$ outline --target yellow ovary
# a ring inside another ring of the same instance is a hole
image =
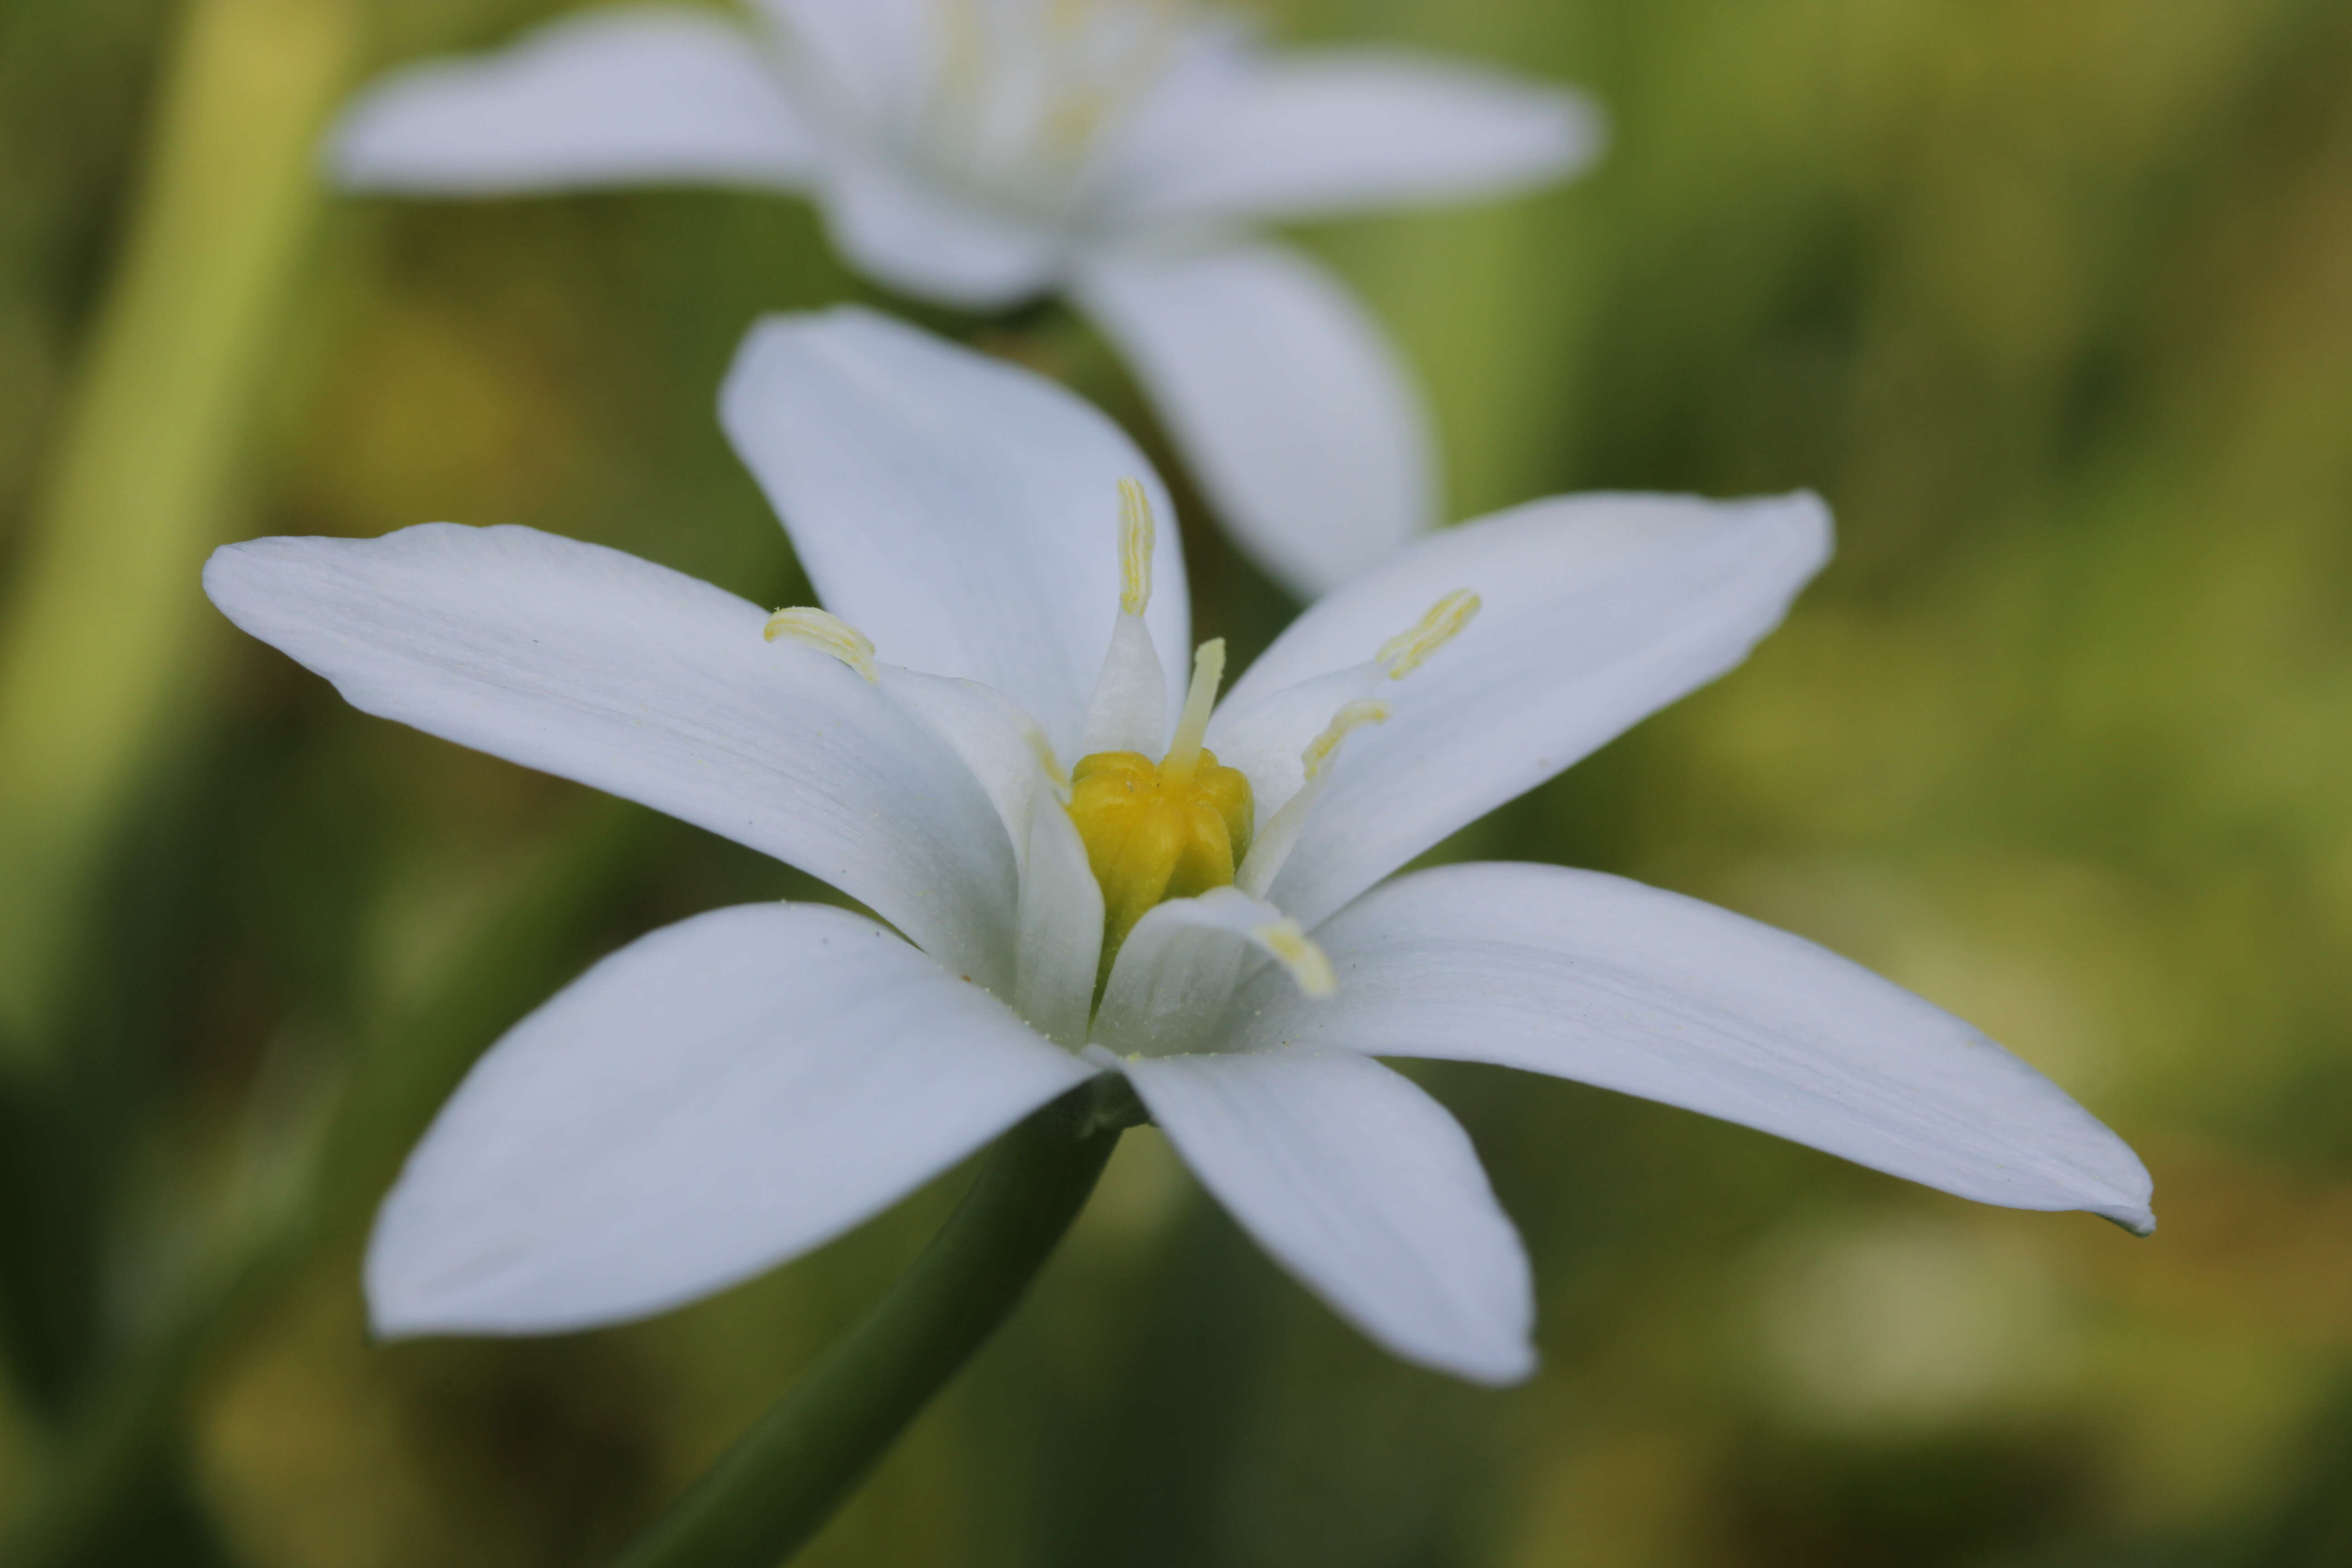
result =
[[[1254,816],[1250,785],[1244,773],[1218,763],[1213,752],[1196,748],[1189,768],[1158,764],[1136,752],[1105,752],[1085,757],[1074,768],[1070,812],[1105,899],[1104,969],[1141,916],[1164,900],[1194,896],[1234,882],[1236,867],[1247,851]]]

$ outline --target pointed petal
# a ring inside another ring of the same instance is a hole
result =
[[[1391,720],[1355,734],[1269,896],[1310,930],[1346,901],[1446,836],[1566,768],[1639,720],[1730,668],[1780,619],[1790,600],[1827,558],[1831,533],[1826,510],[1811,495],[1728,504],[1679,497],[1601,495],[1545,500],[1440,533],[1309,608],[1244,677],[1210,728],[1209,744],[1224,756],[1223,733],[1255,727],[1250,710],[1299,682],[1358,666],[1451,591],[1475,591],[1484,606],[1459,635],[1403,679],[1382,682]],[[1298,703],[1298,748],[1313,738],[1311,706]]]
[[[1039,1038],[1001,1004],[865,918],[818,906],[763,905],[718,910],[654,932],[601,963],[509,1032],[469,1075],[414,1153],[378,1216],[365,1273],[373,1321],[381,1333],[558,1331],[634,1319],[701,1297],[808,1250],[876,1213],[1091,1072]]]
[[[1124,1068],[1154,1119],[1206,1186],[1280,1263],[1366,1334],[1403,1358],[1480,1382],[1502,1384],[1525,1378],[1534,1368],[1530,1272],[1517,1233],[1496,1202],[1470,1141],[1447,1112],[1411,1082],[1360,1055],[1288,1050],[1148,1058]]]
[[[1304,994],[1328,994],[1321,956],[1276,908],[1229,885],[1193,898],[1170,900],[1151,909],[1130,931],[1113,965],[1095,1022],[1093,1038],[1116,1055],[1166,1055],[1216,1049],[1223,1040],[1218,1029],[1237,983],[1257,953],[1278,959],[1288,984]]]
[[[271,538],[223,547],[205,568],[205,592],[237,626],[331,680],[358,709],[637,801],[795,864],[868,905],[957,972],[1009,988],[1014,886],[1012,849],[985,795],[949,748],[873,685],[832,658],[800,645],[762,641],[763,613],[718,588],[617,552],[523,529],[428,524],[373,540]]]
[[[1318,930],[1341,982],[1331,1003],[1299,1007],[1279,984],[1249,982],[1232,1012],[1239,1039],[1341,1046],[1372,1054],[1483,1060],[1577,1079],[1738,1121],[1974,1200],[2033,1210],[2087,1209],[2142,1233],[2153,1227],[2148,1173],[2126,1144],[2048,1080],[1966,1024],[1887,981],[1808,942],[1698,901],[1598,873],[1526,864],[1451,866],[1404,877],[1360,899]]]
[[[767,319],[746,340],[721,395],[722,423],[778,510],[826,606],[872,637],[882,658],[927,673],[976,679],[1010,697],[1041,723],[1060,755],[1075,757],[1087,697],[1100,671],[1120,605],[1118,480],[1139,479],[1163,523],[1147,623],[1159,647],[1189,648],[1189,602],[1172,507],[1139,450],[1100,412],[1044,378],[860,309]]]
[[[1060,801],[1048,790],[1035,794],[1020,899],[1015,1006],[1048,1039],[1075,1051],[1086,1045],[1103,938],[1104,899],[1074,823]]]
[[[1158,222],[1322,215],[1442,200],[1486,197],[1568,178],[1593,161],[1604,140],[1602,117],[1590,99],[1573,90],[1404,54],[1369,49],[1330,49],[1286,55],[1237,75],[1215,103],[1163,126],[1131,155],[1132,222]]]
[[[1363,307],[1328,274],[1293,249],[1253,244],[1187,255],[1097,256],[1081,269],[1076,293],[1084,309],[1120,347],[1238,542],[1258,564],[1303,598],[1316,596],[1379,563],[1435,521],[1436,461],[1426,414],[1409,371]]]
[[[482,195],[673,182],[794,189],[805,183],[814,162],[811,135],[774,66],[741,28],[715,15],[677,7],[647,6],[593,11],[541,26],[506,50],[477,58],[431,61],[395,71],[358,97],[330,136],[328,162],[339,184],[360,190]]]

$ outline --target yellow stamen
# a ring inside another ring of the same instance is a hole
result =
[[[1386,705],[1375,700],[1360,700],[1344,704],[1327,727],[1301,753],[1305,777],[1311,780],[1318,775],[1329,763],[1345,737],[1355,729],[1366,724],[1385,723],[1391,715]]]
[[[1173,736],[1160,768],[1173,782],[1190,781],[1199,758],[1203,754],[1202,744],[1221,682],[1225,662],[1225,646],[1223,638],[1212,638],[1197,649],[1192,682]]]
[[[1298,840],[1307,816],[1325,788],[1322,778],[1349,733],[1363,725],[1386,722],[1391,711],[1378,700],[1360,700],[1343,704],[1326,727],[1301,752],[1304,779],[1302,785],[1254,836],[1251,852],[1236,873],[1236,884],[1253,897],[1264,898]]]
[[[1383,643],[1375,657],[1392,679],[1401,679],[1419,667],[1462,631],[1479,612],[1483,603],[1479,595],[1468,590],[1457,590],[1440,598],[1413,626]]]
[[[1118,480],[1122,614],[1141,616],[1150,604],[1152,584],[1152,564],[1156,536],[1156,522],[1150,499],[1140,483],[1131,478]]]
[[[854,626],[820,608],[798,606],[780,609],[768,621],[763,631],[764,639],[771,642],[787,637],[828,654],[861,675],[869,683],[879,679],[874,658],[875,644]]]
[[[1326,952],[1307,936],[1295,920],[1286,918],[1277,922],[1255,928],[1252,933],[1286,969],[1303,994],[1311,998],[1326,998],[1337,992],[1336,976]]]

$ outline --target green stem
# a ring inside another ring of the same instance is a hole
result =
[[[948,1223],[881,1301],[821,1359],[620,1561],[616,1568],[767,1568],[791,1556],[823,1526],[899,1433],[1008,1315],[1081,1209],[1124,1128],[1140,1119],[1133,1097],[1118,1079],[1097,1079],[1034,1113],[999,1141]]]
[[[317,201],[316,138],[355,49],[361,0],[185,0],[128,233],[65,409],[0,615],[0,1015],[31,1052],[50,1047],[68,935],[78,929],[93,866],[140,779],[168,752],[199,667],[227,633],[196,590],[204,556],[227,528],[245,441]]]

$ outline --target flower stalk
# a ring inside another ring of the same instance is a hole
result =
[[[788,1559],[825,1523],[892,1442],[1008,1316],[1086,1203],[1123,1130],[1143,1120],[1140,1105],[1122,1080],[1105,1077],[1082,1085],[1029,1116],[998,1142],[948,1222],[882,1300],[839,1342],[620,1559],[615,1568],[763,1568]]]
[[[312,151],[317,127],[341,87],[362,21],[358,0],[200,0],[185,8],[124,251],[108,287],[0,616],[0,1021],[36,1047],[54,1032],[57,983],[94,862],[139,777],[171,735],[174,699],[185,690],[203,622],[187,582],[221,531],[270,342],[316,207]]]

